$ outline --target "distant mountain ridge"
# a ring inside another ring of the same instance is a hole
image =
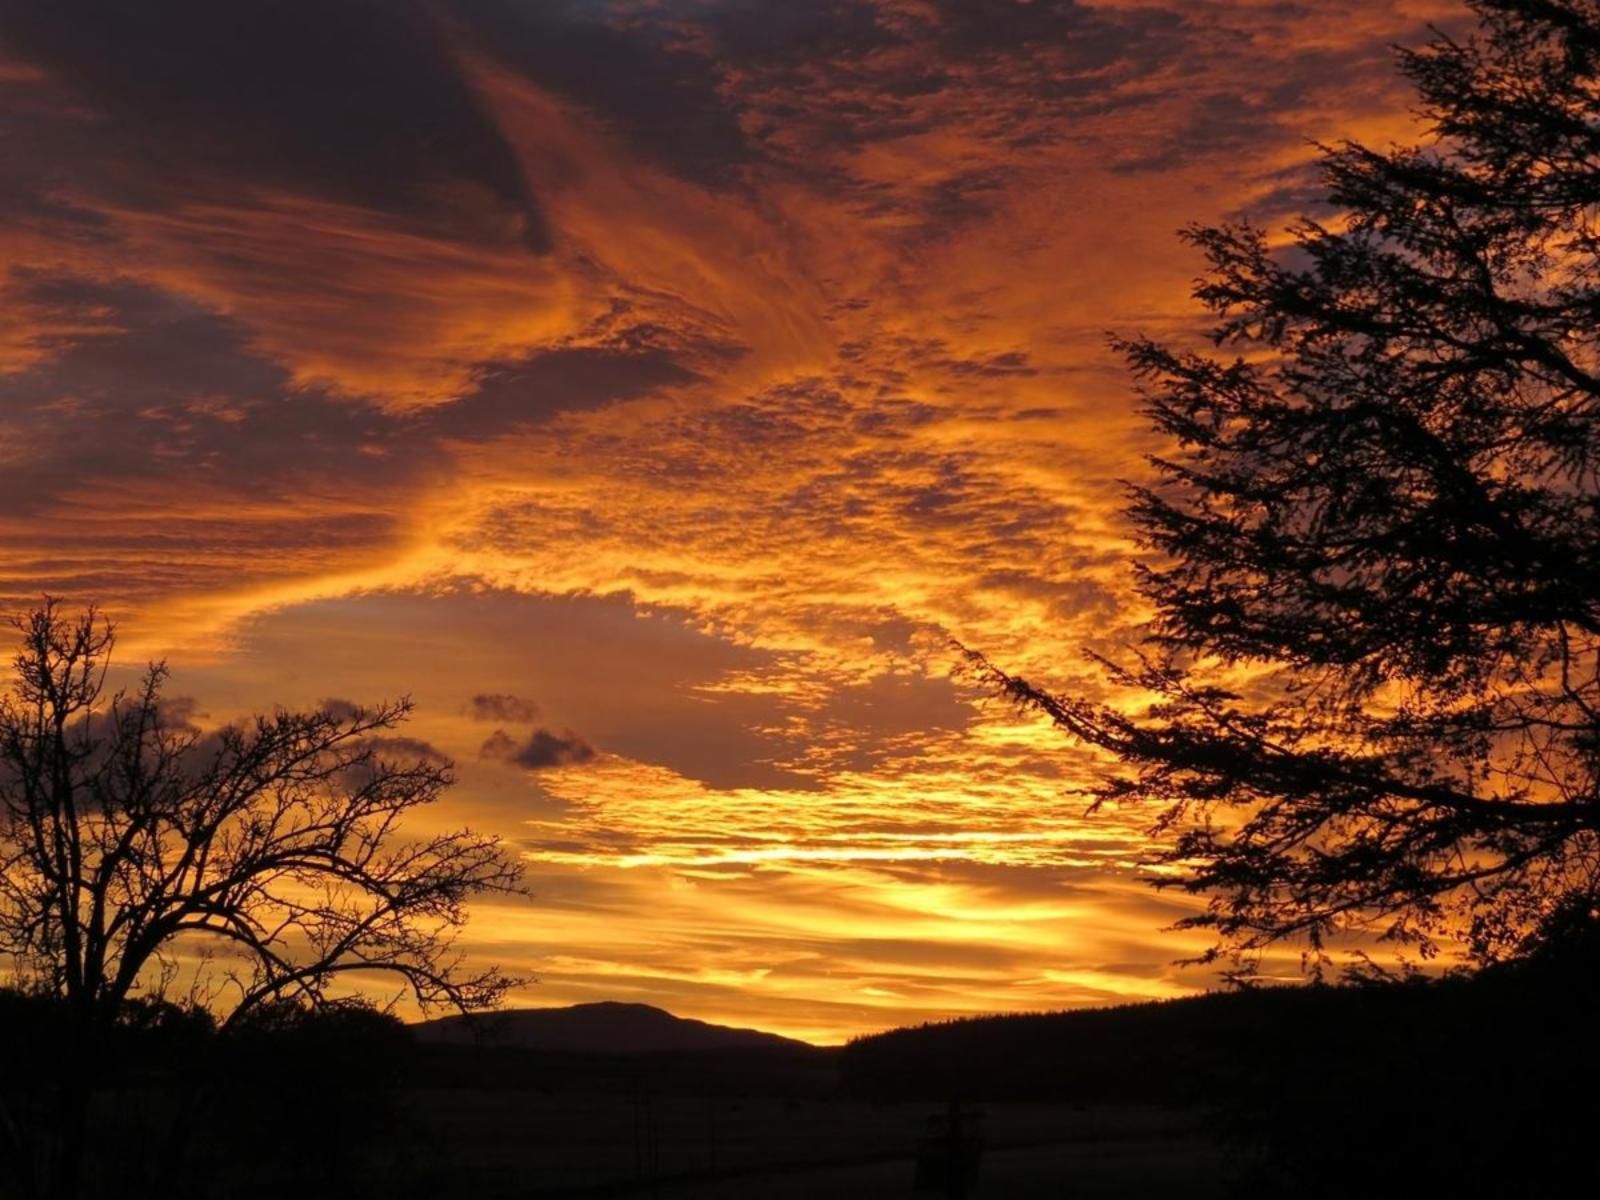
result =
[[[428,1021],[412,1026],[413,1035],[424,1044],[445,1045],[484,1044],[550,1052],[595,1053],[639,1053],[726,1050],[812,1049],[809,1043],[758,1030],[724,1026],[678,1016],[650,1005],[607,1001],[562,1007],[506,1010],[467,1017],[458,1015]]]

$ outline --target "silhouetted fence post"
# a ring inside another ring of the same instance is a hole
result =
[[[707,1169],[712,1175],[716,1172],[718,1164],[717,1131],[717,1109],[720,1101],[718,1097],[713,1096],[708,1099],[707,1116]]]
[[[659,1133],[653,1101],[654,1093],[637,1064],[630,1073],[633,1107],[634,1183],[641,1186],[649,1181],[651,1195],[656,1194],[660,1175],[660,1152]]]
[[[634,1177],[637,1184],[644,1180],[644,1148],[642,1100],[642,1088],[639,1070],[636,1065],[631,1073],[633,1122]]]
[[[928,1119],[928,1130],[919,1144],[914,1189],[923,1192],[939,1192],[948,1200],[968,1200],[975,1190],[982,1146],[981,1125],[982,1110],[965,1108],[960,1100],[952,1099],[945,1114],[931,1115]]]

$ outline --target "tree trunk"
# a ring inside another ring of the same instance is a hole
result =
[[[77,1005],[70,1021],[69,1043],[62,1058],[63,1073],[59,1083],[55,1150],[51,1185],[46,1194],[53,1200],[80,1200],[83,1189],[85,1162],[89,1146],[89,1122],[95,1086],[101,1077],[102,1059],[99,1051],[103,1044],[97,1014],[91,1009],[86,1013]]]
[[[82,1188],[84,1160],[86,1154],[89,1111],[92,1098],[92,1089],[75,1062],[69,1065],[69,1077],[62,1081],[58,1109],[58,1123],[53,1185],[50,1193],[53,1200],[79,1200]]]
[[[7,1173],[14,1182],[20,1200],[39,1200],[40,1192],[35,1167],[35,1148],[27,1132],[28,1122],[26,1116],[20,1119],[4,1096],[0,1096],[0,1145],[4,1158],[4,1170],[0,1177]]]

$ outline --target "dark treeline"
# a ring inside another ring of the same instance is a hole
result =
[[[850,1043],[840,1059],[844,1083],[854,1094],[891,1100],[943,1095],[981,1101],[1033,1101],[1081,1104],[1150,1103],[1202,1108],[1237,1162],[1236,1194],[1269,1196],[1512,1195],[1576,1180],[1600,1184],[1593,1146],[1600,1110],[1593,1083],[1600,1060],[1600,977],[1592,932],[1580,941],[1524,961],[1471,974],[1310,987],[1265,987],[1100,1010],[971,1019],[898,1030]]]
[[[248,1022],[220,1032],[204,1012],[151,1002],[129,1004],[115,1031],[93,1106],[95,1136],[83,1183],[88,1196],[253,1197],[347,1193],[406,1197],[496,1194],[475,1149],[438,1109],[478,1095],[463,1112],[495,1111],[512,1124],[540,1113],[650,1114],[652,1097],[727,1097],[728,1102],[853,1103],[1032,1102],[1070,1106],[1163,1105],[1201,1111],[1232,1161],[1231,1194],[1242,1196],[1523,1195],[1576,1178],[1600,1184],[1591,1147],[1598,1110],[1591,1082],[1600,1063],[1600,977],[1592,932],[1512,965],[1438,979],[1243,990],[1111,1009],[975,1019],[904,1029],[855,1041],[841,1051],[780,1048],[641,1054],[564,1054],[493,1045],[419,1045],[396,1019],[360,1006],[270,1007]],[[0,1083],[9,1119],[35,1125],[33,1143],[47,1150],[60,1005],[0,991]],[[587,1130],[575,1115],[574,1136],[609,1137],[628,1154],[627,1128]],[[0,1195],[22,1194],[9,1179]]]
[[[125,1003],[97,1066],[82,1190],[86,1197],[160,1197],[164,1200],[201,1200],[335,1194],[437,1197],[479,1193],[473,1167],[450,1127],[434,1119],[430,1095],[505,1095],[500,1107],[520,1108],[519,1093],[538,1092],[563,1104],[562,1097],[609,1097],[610,1106],[669,1096],[788,1099],[838,1095],[837,1053],[803,1046],[626,1054],[548,1052],[501,1045],[422,1045],[399,1019],[361,1004],[336,1003],[314,1008],[285,1002],[263,1007],[223,1030],[202,1007],[136,1000]],[[0,988],[0,1115],[11,1129],[10,1146],[27,1148],[26,1160],[9,1151],[0,1163],[0,1200],[30,1197],[56,1148],[56,1096],[62,1084],[64,1035],[72,1015],[61,1000]]]
[[[565,1053],[489,1044],[478,1046],[421,1045],[411,1048],[410,1084],[426,1088],[455,1088],[494,1092],[533,1089],[553,1094],[568,1093],[626,1095],[642,1090],[655,1094],[787,1099],[831,1097],[839,1093],[838,1051],[825,1048],[744,1048],[621,1053]]]
[[[375,1148],[391,1163],[405,1153],[404,1122],[396,1097],[413,1080],[418,1062],[409,1032],[400,1021],[364,1006],[339,1004],[313,1009],[282,1003],[263,1007],[224,1034],[203,1008],[134,1000],[125,1004],[96,1065],[83,1191],[88,1196],[177,1197],[282,1195],[285,1189],[336,1186],[369,1173]],[[63,1084],[65,1033],[72,1016],[62,1001],[0,989],[0,1105],[13,1137],[0,1182],[0,1196],[30,1196],[56,1148],[57,1093]]]

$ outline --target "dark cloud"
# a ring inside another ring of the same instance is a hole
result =
[[[188,585],[229,586],[282,571],[290,559],[300,567],[334,566],[393,537],[406,498],[450,470],[452,441],[479,440],[542,423],[567,410],[599,408],[694,378],[665,351],[631,347],[560,349],[485,370],[476,388],[458,402],[415,413],[390,413],[294,381],[288,370],[258,349],[244,323],[160,288],[125,278],[93,279],[56,272],[13,271],[12,294],[35,326],[64,331],[45,344],[46,355],[25,369],[0,376],[0,443],[26,448],[0,470],[0,510],[29,520],[26,537],[10,546],[20,588],[0,600],[20,605],[41,588],[72,595],[115,595],[124,600]],[[96,521],[83,501],[108,485],[159,503],[162,497],[183,497],[172,518],[135,524]]]
[[[868,737],[890,738],[901,734],[945,730],[966,730],[973,718],[973,712],[948,676],[909,674],[881,674],[868,682],[838,689],[827,703],[826,712],[837,722]]]
[[[515,157],[461,75],[443,31],[426,6],[370,0],[324,0],[317,4],[290,4],[267,0],[169,0],[153,5],[87,0],[2,0],[0,30],[10,52],[61,81],[93,110],[105,153],[116,153],[139,165],[141,185],[157,193],[221,175],[231,187],[294,188],[386,211],[449,221],[468,233],[474,217],[459,185],[467,185],[519,220],[522,243],[540,248],[547,236]]]
[[[1027,350],[1021,349],[995,352],[978,356],[964,356],[954,352],[945,339],[896,338],[891,347],[876,348],[880,353],[891,348],[897,359],[924,370],[947,374],[961,385],[968,385],[974,380],[1032,377],[1039,373]]]
[[[519,722],[531,722],[539,716],[540,708],[536,703],[508,693],[478,693],[468,701],[467,712],[472,719],[482,721]]]
[[[25,270],[12,272],[13,293],[39,324],[67,329],[42,363],[0,381],[7,419],[41,418],[31,440],[48,461],[49,423],[60,427],[74,461],[87,465],[85,455],[102,455],[113,472],[159,452],[168,471],[176,460],[222,463],[233,478],[292,463],[300,470],[323,467],[382,474],[427,457],[434,438],[487,437],[573,409],[594,409],[699,378],[666,348],[634,345],[559,348],[480,368],[475,386],[457,401],[412,414],[391,414],[295,383],[286,368],[259,353],[241,322],[154,286],[124,278],[102,280]],[[62,397],[71,397],[72,422],[63,421]],[[350,456],[365,446],[365,462]]]
[[[720,57],[741,62],[767,63],[800,60],[825,60],[845,54],[857,54],[893,45],[896,37],[880,18],[878,6],[865,0],[816,0],[802,4],[773,4],[768,0],[735,0],[706,7],[695,19],[713,38]]]
[[[678,363],[668,351],[578,347],[546,351],[520,362],[495,364],[484,368],[473,391],[451,405],[443,406],[419,418],[419,427],[433,434],[473,438],[491,436],[517,426],[536,423],[562,411],[591,409],[640,396],[663,387],[696,380],[697,374]]]
[[[425,739],[401,734],[379,732],[367,735],[356,743],[359,749],[370,752],[379,759],[394,762],[414,763],[419,762],[434,766],[450,766],[450,757]],[[346,724],[371,716],[372,708],[344,698],[332,697],[320,700],[318,710],[334,720]]]
[[[397,735],[381,735],[363,739],[362,748],[369,749],[380,758],[391,761],[420,762],[435,766],[449,766],[450,758],[431,743],[423,739]]]
[[[354,601],[363,627],[383,630],[395,645],[442,646],[396,683],[371,677],[370,643],[358,638],[324,638],[325,621],[340,619],[343,602],[313,603],[291,608],[251,626],[248,649],[255,661],[293,663],[315,659],[321,679],[352,681],[336,688],[347,695],[383,695],[406,689],[460,713],[477,691],[539,696],[545,719],[556,727],[580,729],[586,742],[620,758],[660,765],[714,788],[816,788],[816,781],[774,764],[802,752],[805,739],[784,732],[789,705],[782,695],[720,687],[731,675],[771,671],[781,665],[782,654],[718,638],[673,609],[642,610],[625,594],[540,596],[474,588],[429,595],[381,591]],[[440,644],[441,630],[471,630],[471,638]],[[520,536],[516,518],[507,517],[506,534]],[[470,691],[459,687],[461,676],[476,681]],[[427,683],[434,669],[448,678]]]
[[[430,443],[414,436],[410,423],[293,383],[285,369],[258,354],[241,323],[152,286],[125,279],[102,280],[34,273],[19,277],[21,298],[56,315],[61,324],[84,331],[30,370],[0,378],[0,422],[26,438],[31,453],[0,478],[0,499],[14,511],[36,511],[89,478],[153,478],[176,484],[248,488],[257,499],[265,492],[293,496],[307,480],[334,477],[348,485],[404,485],[441,461]]]
[[[983,168],[959,171],[926,188],[921,207],[929,224],[938,227],[946,237],[963,224],[988,218],[1007,197],[1007,189],[1012,181],[1012,172],[1000,167],[990,166]]]
[[[724,175],[756,154],[741,130],[737,111],[717,90],[717,64],[683,40],[674,21],[610,21],[603,6],[574,0],[457,0],[448,7],[452,15],[475,34],[480,48],[531,81],[572,100],[607,122],[635,153],[693,179]]]
[[[158,723],[162,728],[174,732],[193,733],[199,730],[194,718],[207,715],[199,710],[199,701],[193,696],[163,696],[158,697],[156,713]]]
[[[546,728],[535,729],[526,739],[518,740],[498,729],[480,747],[480,757],[502,760],[529,770],[535,770],[587,763],[596,758],[596,751],[590,743],[570,729],[557,733]]]
[[[939,45],[948,53],[963,57],[976,57],[997,52],[1015,53],[1036,48],[1066,48],[1072,60],[1087,66],[1119,60],[1134,54],[1149,60],[1150,40],[1155,34],[1179,30],[1185,23],[1181,6],[1130,11],[1108,10],[1076,0],[933,0],[931,7]]]
[[[1055,620],[1070,621],[1091,612],[1111,618],[1122,600],[1111,588],[1091,578],[1047,579],[1028,572],[1012,570],[992,572],[981,577],[977,582],[979,588],[1046,604]]]
[[[341,698],[325,698],[317,705],[320,711],[335,721],[346,722],[356,720],[366,714],[364,707],[350,700]]]

